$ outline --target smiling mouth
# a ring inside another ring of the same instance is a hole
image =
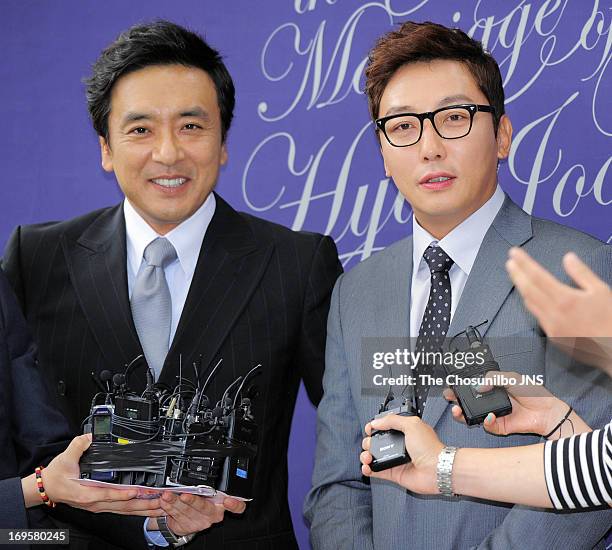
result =
[[[187,180],[187,178],[180,177],[178,178],[156,178],[149,180],[158,185],[167,188],[174,188],[179,187],[184,184]]]

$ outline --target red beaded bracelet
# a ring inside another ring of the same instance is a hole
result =
[[[56,503],[50,500],[49,496],[46,493],[44,487],[42,478],[42,474],[43,466],[40,466],[35,469],[35,478],[39,493],[44,504],[52,508],[56,506]]]

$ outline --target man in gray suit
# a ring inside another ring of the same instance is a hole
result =
[[[311,538],[314,549],[375,548],[384,550],[435,548],[582,548],[603,547],[602,540],[611,523],[610,511],[565,515],[453,496],[419,496],[383,480],[362,478],[359,460],[364,425],[373,418],[388,387],[379,395],[371,395],[373,348],[383,352],[388,338],[399,338],[414,350],[434,349],[445,338],[487,321],[481,328],[503,370],[543,375],[546,386],[571,404],[590,425],[603,425],[610,417],[609,394],[602,376],[593,371],[577,371],[546,344],[536,320],[526,310],[503,269],[510,247],[520,246],[561,279],[561,257],[569,250],[576,250],[594,271],[610,283],[612,268],[612,249],[594,238],[568,228],[529,216],[506,196],[497,183],[497,163],[509,154],[513,127],[504,112],[504,95],[500,72],[495,59],[464,33],[431,23],[407,23],[380,39],[372,51],[366,73],[366,92],[377,129],[386,172],[413,208],[413,234],[360,264],[336,282],[329,316],[323,398],[318,409],[318,443],[312,489],[305,502],[305,514],[311,525]],[[419,413],[451,447],[501,447],[538,442],[533,436],[494,437],[479,429],[468,429],[454,422],[440,391],[420,383],[413,388]],[[445,448],[444,465],[452,469],[453,448]]]

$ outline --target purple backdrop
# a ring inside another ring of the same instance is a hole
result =
[[[229,162],[223,171],[217,189],[233,206],[292,227],[328,233],[335,237],[346,268],[410,232],[410,211],[385,175],[368,119],[362,72],[367,52],[376,37],[405,19],[430,20],[460,27],[484,42],[499,62],[506,82],[507,108],[515,129],[512,154],[500,170],[501,187],[528,212],[579,228],[608,242],[612,241],[609,137],[612,131],[610,62],[612,46],[611,0],[562,1],[476,0],[391,0],[364,2],[352,0],[279,0],[263,2],[248,0],[185,0],[175,3],[158,0],[139,3],[110,0],[103,2],[3,0],[2,9],[0,88],[0,148],[5,171],[0,224],[1,246],[16,224],[62,219],[120,201],[121,196],[113,178],[101,170],[96,137],[88,122],[82,82],[96,56],[120,31],[136,22],[165,17],[202,33],[224,56],[237,88],[236,118],[229,137]],[[295,526],[303,549],[308,547],[307,532],[301,517],[301,502],[310,482],[314,441],[314,412],[301,393],[294,419],[290,453],[290,494]]]

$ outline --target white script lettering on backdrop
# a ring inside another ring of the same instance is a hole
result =
[[[268,130],[257,136],[242,175],[242,196],[251,210],[262,213],[274,209],[291,212],[293,229],[312,228],[332,235],[337,241],[345,264],[363,259],[405,234],[411,211],[384,173],[362,89],[367,53],[377,37],[404,20],[433,20],[451,26],[458,26],[483,43],[498,60],[504,79],[507,109],[514,124],[514,143],[508,162],[500,168],[500,182],[528,212],[590,230],[576,222],[582,208],[605,209],[612,203],[609,188],[611,118],[606,100],[610,95],[609,67],[612,47],[611,14],[596,0],[570,4],[567,0],[496,2],[448,2],[443,14],[430,2],[384,1],[354,4],[345,0],[294,0],[295,18],[271,29],[261,47],[260,68],[262,83],[256,114]],[[261,177],[276,183],[271,196],[262,196],[255,183]],[[609,231],[599,237],[612,238]],[[590,232],[602,231],[601,224]]]

